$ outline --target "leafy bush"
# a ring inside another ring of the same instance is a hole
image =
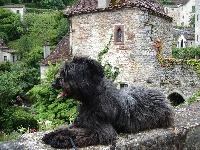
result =
[[[0,130],[4,132],[5,133],[10,133],[17,130],[19,127],[30,128],[38,129],[38,124],[37,120],[34,119],[32,115],[31,115],[22,108],[16,108],[15,107],[11,108],[3,109],[2,115],[0,117]]]
[[[58,125],[71,123],[78,113],[76,112],[78,103],[72,99],[67,99],[63,98],[57,99],[57,95],[61,92],[60,90],[56,90],[52,87],[51,83],[52,83],[54,79],[54,75],[57,70],[59,66],[59,63],[55,66],[54,66],[50,64],[50,68],[48,72],[46,72],[46,78],[42,80],[42,84],[36,85],[27,93],[35,104],[33,106],[34,111],[36,112],[35,117],[40,123],[42,125],[47,121],[53,122],[52,123],[52,128]],[[42,129],[46,129],[44,128],[42,127]]]
[[[101,50],[98,54],[98,62],[101,63],[104,69],[104,73],[105,77],[109,79],[114,82],[115,78],[116,79],[120,72],[119,73],[119,69],[118,67],[114,67],[108,62],[104,63],[102,62],[103,56],[104,55],[107,53],[108,53],[110,44],[111,44],[112,36],[111,36],[109,41],[102,51]]]
[[[179,48],[175,48],[177,47],[173,46],[172,53],[173,57],[176,58],[180,59],[184,59],[188,60],[189,59],[193,59],[197,56],[200,56],[200,47],[195,48],[193,47]]]
[[[18,132],[13,132],[8,134],[6,133],[1,133],[0,136],[0,142],[3,141],[8,141],[14,139],[20,135],[22,134]]]

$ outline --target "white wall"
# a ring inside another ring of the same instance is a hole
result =
[[[173,5],[175,6],[165,5],[165,11],[169,16],[173,17],[174,21],[174,25],[181,26],[181,25],[188,26],[189,26],[189,20],[191,15],[195,13],[192,13],[192,6],[195,6],[195,0],[189,0],[189,2],[185,5],[181,5],[181,4],[177,6]]]
[[[200,0],[196,0],[196,7],[195,22],[195,44],[196,46],[200,46]]]
[[[21,20],[23,20],[23,16],[25,12],[25,7],[21,6],[18,7],[14,5],[13,6],[11,5],[7,5],[9,6],[4,6],[3,8],[11,10],[11,11],[20,15]]]

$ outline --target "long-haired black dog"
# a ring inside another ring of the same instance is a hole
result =
[[[102,144],[104,145],[113,143],[112,142],[116,139],[117,133],[135,133],[139,131],[157,128],[168,127],[173,124],[173,114],[172,107],[166,99],[164,95],[158,91],[139,87],[135,87],[125,88],[122,90],[117,89],[109,80],[104,77],[103,67],[95,60],[84,57],[73,58],[72,62],[66,62],[63,67],[59,69],[59,76],[53,84],[53,87],[57,89],[62,89],[62,93],[57,97],[59,98],[64,96],[68,98],[73,98],[81,102],[78,112],[78,115],[73,124],[70,125],[64,128],[58,129],[45,135],[42,139],[46,144],[50,144],[52,147],[59,148],[71,148],[74,143],[78,147]]]

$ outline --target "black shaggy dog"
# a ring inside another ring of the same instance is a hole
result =
[[[66,62],[63,67],[59,69],[59,76],[53,84],[53,87],[57,89],[62,89],[62,93],[57,97],[59,98],[64,96],[68,98],[73,98],[81,102],[78,112],[78,115],[73,124],[45,135],[42,139],[46,144],[50,144],[52,147],[59,148],[71,148],[74,144],[79,147],[101,144],[105,145],[110,144],[115,140],[118,133],[135,133],[139,131],[157,128],[168,127],[173,124],[173,112],[171,106],[163,94],[158,91],[139,87],[135,87],[125,88],[122,90],[117,89],[109,80],[105,78],[103,68],[97,61],[83,57],[75,58],[70,62]]]

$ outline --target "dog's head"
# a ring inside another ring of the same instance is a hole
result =
[[[62,93],[57,96],[57,98],[64,97],[75,98],[81,96],[81,93],[86,89],[95,85],[99,85],[98,84],[102,79],[104,76],[103,72],[104,74],[103,68],[100,63],[99,63],[95,60],[84,57],[76,57],[70,62],[65,62],[63,66],[59,69],[57,74],[58,76],[52,84],[52,86],[56,89],[62,89]]]

